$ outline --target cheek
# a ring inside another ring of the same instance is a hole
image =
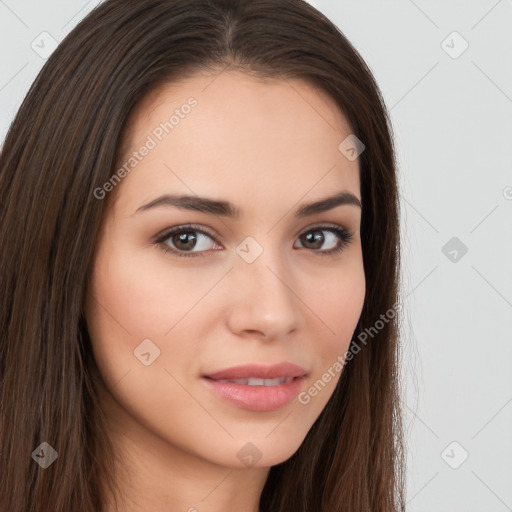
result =
[[[160,337],[165,326],[160,314],[162,308],[158,288],[155,292],[154,283],[147,279],[145,265],[135,265],[133,258],[124,254],[118,254],[115,250],[116,245],[113,240],[111,245],[105,244],[96,259],[86,305],[87,322],[95,358],[106,382],[113,386],[128,372],[137,372],[142,365],[135,357],[134,350],[146,339],[155,340]],[[160,351],[160,340],[156,345]]]
[[[184,272],[178,267],[171,270],[169,265],[165,265],[165,258],[156,259],[150,250],[148,255],[137,255],[136,250],[131,254],[117,254],[113,251],[108,259],[97,259],[96,272],[91,283],[92,294],[102,306],[101,317],[119,331],[125,338],[129,335],[133,341],[149,337],[161,338],[183,318],[210,286],[211,278],[202,281],[199,273]]]
[[[342,290],[338,292],[337,300],[326,306],[332,320],[333,329],[343,342],[343,350],[347,349],[360,317],[364,303],[365,293],[365,283],[363,274],[362,279],[357,279],[357,276],[352,277],[349,282],[345,282]]]
[[[314,334],[312,343],[308,347],[315,360],[314,371],[310,377],[304,391],[298,398],[298,402],[303,409],[305,415],[310,421],[314,421],[321,412],[332,395],[343,370],[343,362],[345,357],[361,314],[364,303],[366,285],[363,265],[361,260],[354,259],[348,264],[331,273],[331,279],[323,279],[323,285],[320,291],[303,295],[307,300],[308,305],[314,313],[313,320],[317,327],[310,330]]]
[[[304,297],[308,297],[308,305],[317,317],[319,325],[323,326],[321,339],[322,343],[317,345],[316,350],[321,352],[323,356],[336,357],[347,349],[360,317],[364,303],[366,284],[362,260],[354,260],[350,265],[340,266],[339,270],[332,273],[329,279],[324,278],[321,288],[314,293],[304,294]]]
[[[333,394],[343,371],[343,363],[363,307],[365,292],[364,274],[360,273],[352,276],[350,280],[343,281],[343,286],[337,285],[331,285],[326,287],[316,303],[320,318],[326,324],[322,331],[323,335],[314,336],[314,344],[310,345],[309,350],[315,360],[314,369],[305,386],[297,398],[297,405],[303,422],[310,428],[324,409]]]
[[[159,425],[165,435],[179,435],[183,426],[164,417],[161,411],[179,409],[185,416],[194,405],[166,370],[175,375],[174,368],[190,369],[196,360],[194,344],[180,343],[186,336],[186,322],[178,323],[184,315],[186,304],[192,301],[193,297],[182,298],[184,294],[179,282],[174,286],[167,286],[159,269],[145,263],[143,258],[136,260],[117,253],[111,246],[108,259],[99,254],[90,285],[90,292],[86,305],[86,318],[95,359],[107,389],[114,398],[114,402],[108,401],[113,419],[119,414],[120,421],[126,421],[125,412],[120,412],[119,405],[148,429]],[[145,353],[149,353],[149,365],[143,362]],[[177,375],[179,382],[183,380],[182,375]],[[172,328],[172,332],[164,336]]]
[[[190,340],[192,331],[198,324],[197,320],[199,315],[204,323],[208,323],[208,300],[201,300],[223,273],[206,269],[196,272],[185,271],[177,264],[172,270],[164,255],[155,258],[154,251],[116,250],[123,245],[112,242],[97,258],[88,296],[87,317],[95,358],[106,379],[113,385],[128,371],[133,372],[145,368],[137,358],[137,353],[145,353],[149,350],[151,359],[157,355],[150,368],[188,368],[195,364],[196,353],[199,349],[196,343],[182,343]]]

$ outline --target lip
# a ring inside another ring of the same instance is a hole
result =
[[[281,363],[268,366],[256,364],[251,364],[233,367],[202,376],[213,380],[230,379],[239,379],[252,377],[270,379],[281,377],[301,377],[306,375],[307,371],[303,368],[297,365],[286,362]]]
[[[201,379],[204,385],[218,397],[242,409],[259,412],[276,410],[284,406],[297,397],[308,373],[302,367],[288,363],[281,363],[270,366],[266,366],[254,364],[234,367],[223,370],[207,375],[203,375]],[[254,386],[229,382],[219,382],[219,380],[248,378],[251,377],[269,379],[284,377],[290,377],[294,379],[289,382],[271,386],[258,385]]]
[[[219,397],[242,409],[261,412],[266,411],[272,411],[283,407],[297,397],[304,381],[305,377],[296,377],[290,382],[272,386],[253,386],[228,382],[222,382],[204,377],[201,380],[207,387]]]

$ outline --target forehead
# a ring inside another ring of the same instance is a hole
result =
[[[125,163],[144,145],[151,148],[142,159],[138,160],[116,191],[125,190],[124,199],[138,202],[155,192],[172,191],[211,195],[240,197],[249,192],[255,197],[270,201],[288,194],[297,199],[311,191],[311,197],[333,189],[348,189],[359,197],[359,161],[349,161],[338,149],[339,144],[351,133],[351,128],[337,104],[327,93],[302,79],[261,79],[236,71],[224,71],[219,74],[199,73],[177,81],[160,85],[145,96],[133,110],[127,123],[118,165]]]
[[[214,110],[221,112],[226,116],[234,116],[236,107],[243,107],[237,112],[241,118],[251,114],[258,114],[254,119],[263,121],[265,117],[259,108],[263,103],[272,108],[276,116],[285,114],[286,117],[304,121],[313,116],[317,117],[333,130],[347,130],[349,126],[342,112],[335,101],[327,92],[310,81],[302,78],[262,77],[237,70],[201,71],[190,73],[184,77],[152,87],[134,107],[127,124],[126,133],[129,137],[139,124],[158,120],[161,108],[165,109],[181,107],[190,96],[197,98],[203,112]]]

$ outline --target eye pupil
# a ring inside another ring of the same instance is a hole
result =
[[[315,230],[317,231],[312,231],[306,234],[305,238],[308,243],[313,243],[315,248],[321,248],[324,242],[324,235],[323,235],[321,230]]]
[[[197,240],[197,237],[192,233],[194,232],[183,232],[172,238],[177,238],[179,242],[175,244],[177,248],[182,249],[189,249],[194,247]],[[191,244],[187,244],[187,242],[191,242],[190,241],[194,242]]]

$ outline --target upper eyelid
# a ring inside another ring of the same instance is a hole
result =
[[[178,225],[170,228],[166,228],[158,234],[153,237],[154,242],[165,241],[174,232],[178,232],[187,230],[200,232],[210,237],[216,241],[216,235],[209,232],[210,228],[205,227],[191,224],[186,224],[182,225]]]
[[[215,234],[209,232],[214,230],[206,226],[194,224],[185,224],[181,225],[178,225],[164,230],[154,237],[154,240],[164,242],[174,232],[184,231],[188,229],[192,231],[197,231],[210,237],[216,242],[218,242],[218,238]],[[321,222],[304,228],[299,231],[296,236],[317,228],[326,230],[330,228],[344,230],[351,235],[354,233],[348,228],[340,224],[325,222]]]
[[[201,251],[181,251],[180,249],[169,247],[166,241],[179,232],[194,231],[207,235],[214,243],[219,244],[216,235],[208,232],[211,228],[205,226],[192,224],[183,224],[177,225],[167,229],[159,238],[153,237],[153,242],[155,246],[161,248],[166,254],[169,250],[174,253],[179,257],[205,257],[209,250]],[[326,222],[317,224],[306,227],[293,236],[297,237],[317,229],[323,231],[332,231],[341,242],[336,248],[325,251],[312,251],[319,256],[328,257],[337,256],[340,252],[344,250],[344,247],[350,244],[354,238],[356,232],[340,224]],[[221,240],[220,244],[224,244]]]

